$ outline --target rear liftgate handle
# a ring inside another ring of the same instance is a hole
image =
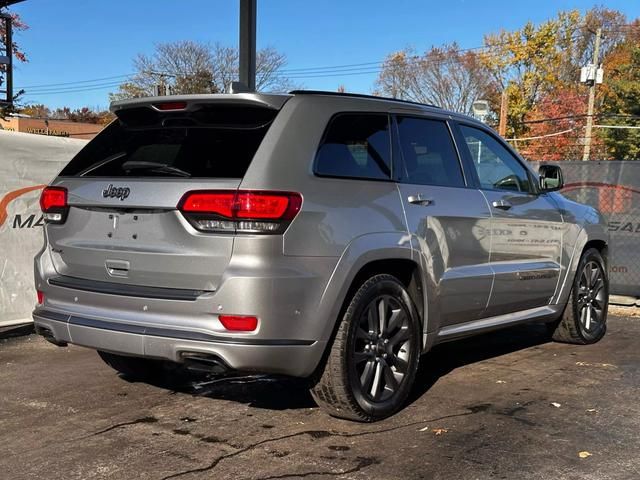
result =
[[[426,206],[433,205],[434,201],[431,199],[425,198],[422,194],[418,194],[416,195],[412,195],[408,196],[408,201],[409,203],[418,205],[422,206]]]
[[[105,266],[108,274],[113,277],[127,277],[129,272],[130,266],[130,262],[121,260],[105,260]]]

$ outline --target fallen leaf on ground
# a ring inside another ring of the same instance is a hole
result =
[[[551,405],[557,408],[560,408],[561,406],[561,404],[556,402],[552,402]]]
[[[585,459],[593,455],[590,452],[586,451],[582,451],[578,453],[578,455],[581,459]]]
[[[438,436],[448,432],[448,429],[444,428],[437,428],[432,430],[435,435]]]

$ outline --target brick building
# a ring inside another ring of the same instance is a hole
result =
[[[66,137],[80,139],[92,139],[105,126],[96,124],[76,122],[65,120],[58,120],[15,116],[4,119],[0,119],[0,129],[25,133],[61,137]]]

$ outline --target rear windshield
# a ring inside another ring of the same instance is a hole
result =
[[[210,178],[243,178],[256,152],[278,111],[268,108],[245,106],[222,106],[205,105],[191,112],[159,112],[147,107],[139,107],[118,112],[118,118],[82,149],[61,172],[60,176],[89,177],[179,177]]]

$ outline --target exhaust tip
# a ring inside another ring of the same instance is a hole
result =
[[[228,373],[231,369],[223,360],[216,355],[198,352],[182,352],[179,356],[187,369],[195,371],[217,374],[221,374]]]
[[[55,345],[60,347],[64,347],[69,346],[67,342],[56,339],[53,333],[49,328],[35,325],[35,330],[37,334],[45,338],[49,342]]]

